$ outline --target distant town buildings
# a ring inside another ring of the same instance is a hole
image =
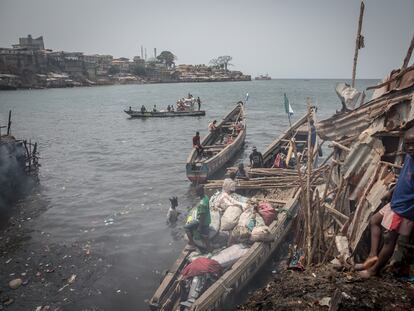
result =
[[[167,66],[156,58],[158,54],[154,48],[154,58],[148,59],[144,58],[143,48],[141,46],[141,56],[136,56],[131,60],[125,57],[115,58],[110,55],[102,55],[98,54],[86,55],[80,52],[53,51],[45,48],[42,36],[35,38],[30,35],[19,39],[19,43],[12,45],[12,48],[0,48],[0,89],[57,87],[89,85],[104,85],[108,84],[180,82],[225,81],[250,81],[251,77],[238,71],[228,71],[218,68],[202,65],[189,65]]]

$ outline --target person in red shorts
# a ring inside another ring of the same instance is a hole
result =
[[[361,277],[368,278],[377,274],[386,264],[393,254],[399,235],[409,236],[414,226],[414,126],[404,134],[404,150],[406,154],[403,166],[392,197],[391,202],[386,205],[378,212],[371,217],[371,249],[368,259],[362,264],[355,265],[355,269],[363,271],[359,272]],[[384,243],[379,253],[378,252],[381,236],[381,224],[386,230],[384,237]]]

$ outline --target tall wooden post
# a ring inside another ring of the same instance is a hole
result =
[[[11,109],[9,112],[8,124],[7,129],[7,135],[10,135],[11,123]]]
[[[362,25],[364,10],[365,6],[363,1],[361,1],[360,12],[358,27],[356,40],[354,58],[353,62],[352,79],[352,87],[354,88],[355,85],[356,69],[359,49],[363,47],[363,38],[361,35]]]
[[[307,239],[306,237],[307,254],[306,258],[308,267],[312,261],[312,228],[311,230],[312,223],[311,210],[312,200],[310,188],[310,180],[312,172],[313,157],[313,153],[311,141],[311,137],[312,135],[311,130],[311,126],[310,122],[312,118],[311,107],[310,102],[310,98],[307,98],[307,113],[308,127],[308,131],[307,158],[308,156],[307,163],[307,169],[306,192],[306,210],[307,210],[306,214],[307,218],[306,225]]]
[[[408,50],[403,62],[403,64],[401,68],[401,71],[405,70],[407,67],[411,57],[414,47],[414,33]]]

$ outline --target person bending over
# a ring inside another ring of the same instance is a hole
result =
[[[189,251],[197,249],[193,238],[196,231],[201,237],[207,250],[207,251],[211,251],[211,248],[209,240],[209,226],[211,222],[211,218],[209,206],[209,199],[207,195],[205,195],[203,186],[199,185],[196,189],[196,193],[200,200],[196,208],[196,214],[195,218],[184,226],[189,242],[186,248]]]

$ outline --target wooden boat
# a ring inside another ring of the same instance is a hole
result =
[[[293,138],[295,142],[297,151],[300,156],[307,147],[308,143],[308,131],[307,116],[306,114],[297,121],[285,132],[278,138],[269,145],[266,149],[263,154],[263,158],[264,168],[272,168],[274,164],[275,156],[281,152],[288,155],[290,154],[293,155],[293,150],[291,140]],[[318,155],[317,151],[318,145],[318,140],[316,135],[316,139],[313,152],[314,152],[314,159],[317,163]],[[313,118],[316,122],[314,113]]]
[[[273,242],[255,242],[250,248],[247,253],[243,256],[228,270],[202,294],[194,301],[190,307],[183,308],[180,299],[184,296],[181,278],[181,271],[189,262],[189,257],[191,252],[184,250],[173,265],[167,272],[160,285],[153,296],[149,301],[150,310],[222,310],[229,301],[237,293],[245,286],[265,263],[280,244],[291,227],[294,217],[299,207],[299,197],[300,191],[296,192],[294,188],[287,189],[282,192],[285,199],[288,195],[288,199],[285,204],[279,204],[280,208],[287,211],[278,214],[277,218],[269,227],[271,233],[274,238]]]
[[[277,202],[277,207],[287,212],[279,213],[276,220],[269,226],[270,232],[274,238],[274,242],[257,242],[252,245],[246,254],[241,257],[237,262],[209,287],[190,305],[181,303],[182,297],[186,298],[182,284],[181,277],[181,271],[188,264],[189,260],[190,252],[184,250],[167,274],[149,302],[149,306],[153,310],[221,310],[228,307],[228,302],[232,300],[254,276],[258,271],[267,261],[282,242],[289,231],[300,205],[299,200],[301,189],[296,185],[286,186],[282,185],[278,185],[277,190],[275,187],[266,189],[267,194],[265,200],[272,202]],[[283,149],[293,136],[297,141],[298,151],[305,147],[300,145],[305,138],[303,135],[308,132],[305,128],[308,116],[304,116],[298,121],[284,134],[270,145],[266,150],[264,154],[264,160],[266,165],[270,168],[275,153]],[[297,171],[293,168],[288,169],[278,169],[281,170]],[[250,181],[239,181],[239,184]],[[257,190],[259,194],[261,190]]]
[[[203,183],[207,181],[209,177],[215,173],[239,151],[244,144],[246,133],[246,127],[244,107],[243,102],[238,102],[236,106],[217,126],[217,131],[210,133],[203,139],[201,143],[204,148],[204,154],[200,156],[194,147],[187,159],[186,166],[186,171],[188,179],[194,183]],[[243,129],[239,132],[235,130],[235,125],[238,120],[241,120],[244,124]],[[231,138],[232,142],[226,144],[225,140]]]
[[[271,80],[271,77],[267,74],[265,75],[260,75],[256,77],[255,76],[255,80]]]
[[[205,112],[204,110],[196,111],[173,111],[175,112],[169,111],[171,112],[165,111],[157,111],[155,112],[151,111],[147,111],[143,112],[135,110],[124,110],[124,112],[128,114],[131,118],[143,118],[156,117],[160,118],[169,117],[174,117],[195,116],[205,116]]]

